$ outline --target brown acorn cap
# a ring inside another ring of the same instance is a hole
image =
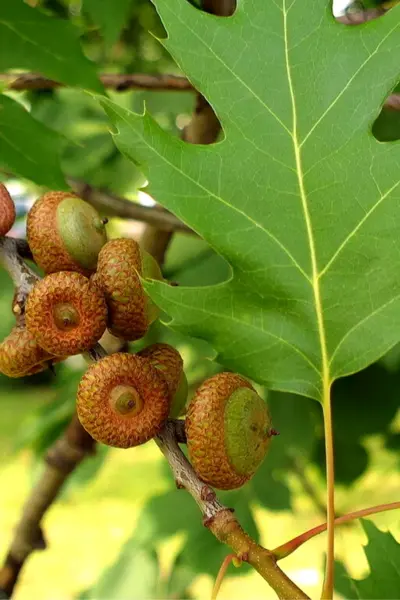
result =
[[[104,220],[102,220],[95,208],[71,192],[49,192],[36,201],[28,214],[27,223],[27,237],[35,262],[47,273],[62,271],[76,271],[88,276],[96,269],[98,253],[107,240]]]
[[[4,185],[0,182],[0,236],[6,235],[13,225],[15,221],[16,216],[15,207],[14,203],[8,191]]]
[[[181,414],[182,410],[185,405],[187,397],[187,380],[183,368],[183,361],[181,356],[177,350],[168,344],[162,343],[156,343],[140,351],[138,355],[149,360],[161,373],[166,380],[169,391],[170,400],[171,404],[169,416],[172,418],[176,418]]]
[[[59,356],[68,356],[81,353],[91,348],[100,338],[105,331],[107,318],[107,309],[105,300],[102,292],[81,274],[73,272],[60,272],[48,275],[36,284],[29,295],[26,304],[26,326],[41,346],[50,353]]]
[[[60,361],[62,358],[57,359],[38,345],[33,335],[25,328],[15,326],[0,345],[0,372],[11,378],[22,377],[35,374],[48,368],[51,363]]]
[[[264,458],[268,448],[271,437],[274,433],[271,427],[271,419],[266,403],[258,395],[249,382],[239,375],[227,372],[218,374],[204,382],[198,389],[189,406],[185,423],[188,451],[191,462],[200,479],[211,486],[221,489],[234,489],[240,487],[252,477]]]
[[[127,448],[143,444],[158,434],[168,417],[169,405],[168,390],[165,380],[150,362],[135,355],[124,353],[117,353],[106,357],[90,366],[79,384],[77,396],[77,412],[82,425],[95,440],[114,447]]]
[[[104,292],[109,309],[109,319],[108,328],[113,335],[127,341],[134,341],[144,336],[149,326],[158,316],[158,310],[145,293],[139,276],[149,276],[153,278],[157,275],[154,259],[141,251],[137,242],[131,239],[115,239],[108,242],[99,253],[97,271],[94,277],[95,282]]]

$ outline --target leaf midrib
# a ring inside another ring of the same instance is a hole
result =
[[[291,136],[293,143],[299,189],[302,207],[306,224],[306,228],[310,254],[312,273],[311,283],[313,291],[321,356],[322,404],[329,403],[330,399],[330,388],[331,384],[330,375],[330,369],[327,348],[327,344],[321,296],[320,284],[315,242],[304,181],[301,152],[301,146],[298,139],[297,110],[289,56],[288,32],[287,19],[286,0],[283,0],[283,21],[285,53],[285,59],[289,90],[292,109],[292,129]]]

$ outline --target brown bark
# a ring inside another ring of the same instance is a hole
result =
[[[105,88],[121,92],[132,89],[136,89],[158,91],[193,91],[192,85],[186,78],[174,75],[136,73],[134,74],[104,74],[99,77]],[[20,74],[4,73],[0,75],[0,83],[8,85],[8,88],[15,91],[36,90],[55,89],[60,87],[64,87],[63,84],[47,78],[37,73],[28,73]]]

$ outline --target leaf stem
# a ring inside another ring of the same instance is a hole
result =
[[[326,563],[324,583],[321,596],[321,600],[331,600],[333,596],[334,557],[334,538],[335,516],[335,507],[334,494],[335,490],[334,473],[334,456],[333,437],[332,414],[330,391],[328,386],[328,391],[324,395],[323,413],[324,417],[325,444],[326,464],[327,492],[327,530],[328,534]]]
[[[233,553],[229,553],[224,559],[222,563],[215,582],[211,596],[211,600],[216,600],[224,578],[227,570],[232,560],[237,556]]]
[[[278,547],[272,551],[278,561],[288,556],[307,541],[319,534],[327,530],[327,523],[323,523],[299,535]],[[400,502],[394,502],[392,503],[382,504],[352,512],[335,519],[334,524],[337,526],[356,519],[386,511],[400,509]]]

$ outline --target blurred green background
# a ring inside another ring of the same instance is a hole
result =
[[[209,598],[216,573],[227,552],[202,525],[200,512],[187,493],[177,490],[166,463],[153,441],[132,450],[112,450],[102,447],[72,475],[61,497],[45,517],[44,527],[48,550],[33,555],[24,570],[14,598],[36,600],[186,598]],[[237,492],[221,493],[222,501],[235,509],[245,529],[270,549],[325,520],[325,485],[322,416],[318,404],[305,398],[261,391],[269,402],[275,426],[281,435],[274,439],[270,453],[254,479]],[[375,504],[399,500],[400,482],[400,347],[396,347],[381,361],[358,374],[334,384],[335,447],[338,515]],[[4,557],[24,501],[41,470],[43,454],[64,429],[73,412],[77,385],[86,365],[81,358],[75,357],[56,367],[56,376],[46,373],[22,380],[0,379],[0,557]],[[27,107],[35,118],[62,134],[65,139],[61,165],[66,174],[137,201],[144,197],[137,191],[144,182],[143,174],[116,151],[103,113],[91,96],[74,90],[8,93]],[[47,0],[39,3],[49,13],[72,20],[81,30],[84,50],[103,72],[180,73],[150,31],[161,37],[163,31],[152,5],[146,0],[118,0],[115,11],[101,10],[94,0],[78,1]],[[211,285],[229,277],[229,266],[200,239],[180,234],[175,236],[167,255],[164,276],[183,285]],[[143,102],[164,128],[177,135],[189,120],[195,99],[190,92],[110,92],[111,99],[130,109],[141,110]],[[142,344],[161,340],[174,344],[183,355],[191,395],[201,381],[222,368],[212,360],[213,352],[206,344],[174,333],[161,323],[157,323]],[[325,536],[321,534],[281,563],[286,573],[307,593],[317,598],[322,582]],[[357,522],[337,529],[337,559],[345,564],[352,576],[361,577],[369,571],[362,547],[366,540]],[[259,576],[246,567],[230,568],[220,594],[221,599],[276,597]],[[0,339],[4,338],[12,328],[11,302],[14,291],[6,273],[0,270]],[[384,141],[400,138],[400,113],[384,109],[373,128],[374,135]],[[381,529],[389,529],[400,540],[399,514],[392,512],[377,515],[373,520]],[[139,236],[140,224],[112,219],[109,226],[111,235]],[[25,199],[38,196],[42,191],[26,181],[7,180]],[[24,234],[24,201],[20,202],[20,218],[12,233],[19,236]]]

